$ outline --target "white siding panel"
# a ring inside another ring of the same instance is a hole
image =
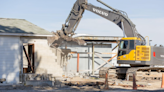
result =
[[[19,79],[20,63],[21,56],[20,53],[20,37],[13,37],[1,36],[0,39],[0,78],[6,78],[6,82],[9,83],[19,83]]]

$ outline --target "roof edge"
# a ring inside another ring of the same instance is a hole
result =
[[[94,40],[92,41],[97,40],[109,40],[107,41],[114,40],[121,40],[122,37],[120,36],[80,36],[78,37],[74,37],[76,38],[84,40]]]

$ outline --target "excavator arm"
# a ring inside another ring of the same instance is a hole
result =
[[[85,10],[91,11],[92,12],[110,21],[114,23],[123,30],[124,36],[126,35],[128,37],[139,37],[141,40],[143,45],[146,44],[144,37],[141,36],[137,31],[134,24],[132,22],[128,17],[126,13],[120,10],[117,10],[111,7],[103,2],[99,0],[96,0],[99,2],[108,7],[111,10],[108,10],[95,6],[91,4],[88,4],[87,0],[77,0],[74,5],[68,17],[65,22],[66,23],[62,25],[62,29],[57,31],[57,33],[56,34],[62,38],[68,41],[70,41],[71,37],[72,36],[73,36],[80,21]]]

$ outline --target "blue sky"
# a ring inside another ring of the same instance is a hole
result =
[[[0,0],[0,17],[5,18],[12,18],[25,19],[49,31],[54,31],[59,30],[61,29],[61,25],[64,24],[65,21],[73,5],[76,0]],[[153,40],[152,44],[156,44],[155,43],[164,45],[164,41],[161,39],[164,39],[164,35],[163,37],[164,31],[164,8],[163,3],[164,5],[164,0],[101,0],[114,8],[125,11],[136,26],[137,29],[139,33],[144,36],[149,36],[151,40]],[[102,18],[99,16],[88,11],[85,11],[85,12],[77,30],[76,33],[89,34],[93,35],[110,36],[122,36],[123,34],[121,30],[114,24],[107,20]],[[92,4],[103,8],[108,9],[108,8],[99,3],[95,0],[88,0],[88,2]]]

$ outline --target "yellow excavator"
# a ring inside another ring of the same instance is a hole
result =
[[[83,45],[85,42],[82,40],[72,38],[80,21],[85,10],[87,10],[104,18],[114,23],[120,28],[121,28],[124,34],[124,38],[121,39],[118,45],[118,52],[117,63],[120,64],[130,64],[130,67],[120,67],[122,66],[117,67],[104,69],[100,69],[99,74],[102,78],[106,71],[109,71],[109,76],[112,76],[113,72],[111,74],[110,71],[114,69],[114,76],[110,78],[112,78],[116,77],[117,78],[125,78],[129,81],[132,77],[132,74],[136,74],[136,79],[139,80],[151,80],[149,79],[159,80],[161,79],[162,73],[164,70],[164,68],[160,67],[155,67],[158,65],[164,65],[164,50],[163,46],[149,46],[149,39],[147,40],[147,44],[145,38],[138,33],[133,23],[128,17],[126,13],[126,12],[119,10],[113,8],[100,0],[96,0],[99,2],[109,8],[109,10],[98,7],[88,3],[87,0],[77,0],[74,4],[74,5],[68,17],[65,22],[62,26],[61,30],[58,30],[55,34],[57,37],[55,39],[51,39],[51,45],[55,45],[57,46],[60,44],[61,40],[71,41],[75,41],[81,45]]]

